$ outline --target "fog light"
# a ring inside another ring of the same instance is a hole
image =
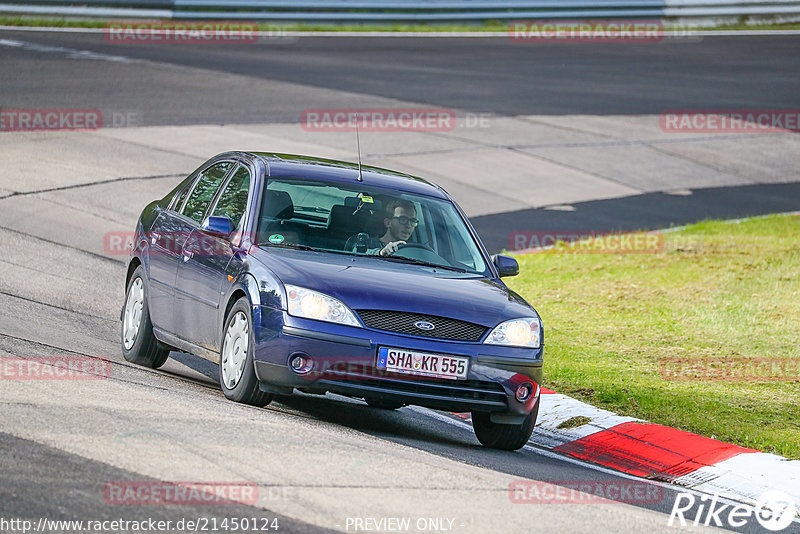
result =
[[[295,372],[299,374],[305,374],[311,371],[313,367],[313,361],[310,356],[302,353],[295,353],[290,356],[289,361],[289,365],[291,369]]]
[[[534,384],[527,382],[519,385],[516,390],[516,399],[520,402],[524,402],[528,400],[532,395],[534,391]]]

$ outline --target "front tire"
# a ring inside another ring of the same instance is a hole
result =
[[[121,326],[121,340],[123,356],[129,362],[155,369],[161,367],[169,357],[169,350],[162,349],[153,332],[153,326],[149,316],[148,301],[148,290],[145,281],[145,271],[142,265],[139,265],[132,274],[126,292],[126,297],[123,309],[123,318]]]
[[[539,407],[538,401],[536,407],[520,424],[501,424],[491,422],[489,413],[472,412],[472,423],[476,436],[481,444],[489,448],[512,451],[522,448],[528,441],[534,429],[538,415]]]
[[[255,374],[253,359],[255,344],[249,302],[246,298],[241,298],[233,306],[226,317],[220,354],[219,375],[219,381],[224,394],[228,399],[241,403],[258,407],[267,406],[275,396],[260,390],[258,379]]]

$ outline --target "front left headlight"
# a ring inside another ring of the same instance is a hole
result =
[[[534,348],[539,348],[541,344],[541,322],[539,318],[531,317],[533,318],[521,318],[509,320],[502,323],[495,327],[483,343],[487,344],[503,345]]]
[[[360,327],[361,326],[354,314],[346,305],[339,300],[325,294],[298,286],[286,285],[287,299],[287,309],[289,314],[294,316],[341,324]]]

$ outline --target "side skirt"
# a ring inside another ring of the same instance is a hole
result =
[[[153,330],[156,338],[163,343],[176,348],[179,350],[199,356],[216,364],[220,364],[220,355],[203,347],[199,346],[159,329],[154,327]]]

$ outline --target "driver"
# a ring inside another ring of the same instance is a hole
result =
[[[369,240],[368,245],[367,254],[389,256],[395,253],[398,249],[400,245],[404,245],[411,236],[415,228],[418,224],[416,217],[416,210],[412,202],[405,200],[395,200],[388,203],[384,220],[384,224],[386,231],[383,236],[378,239],[373,238]]]

